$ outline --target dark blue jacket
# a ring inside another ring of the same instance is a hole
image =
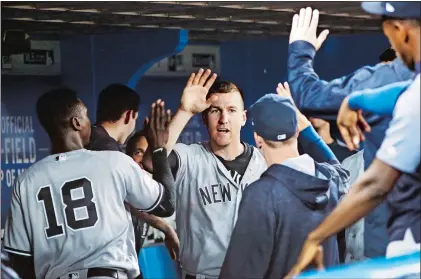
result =
[[[308,234],[315,229],[334,208],[337,204],[339,199],[339,188],[346,187],[339,185],[348,183],[348,174],[335,159],[328,163],[318,163],[314,162],[316,171],[314,176],[308,174],[284,165],[275,164],[262,174],[261,178],[247,187],[244,192],[240,205],[238,218],[230,242],[219,279],[274,278],[283,278],[295,264]],[[324,263],[327,267],[339,264],[338,242],[335,234],[323,243],[324,249]]]
[[[288,68],[288,80],[294,100],[298,108],[304,113],[310,116],[317,117],[327,120],[336,120],[337,113],[344,98],[355,91],[370,88],[377,88],[395,82],[407,80],[413,78],[414,74],[404,65],[400,59],[396,59],[392,62],[387,64],[378,64],[374,66],[365,66],[346,76],[329,81],[320,80],[313,68],[313,61],[316,53],[315,49],[310,43],[303,41],[296,41],[290,45],[289,49]],[[371,257],[384,256],[388,240],[386,225],[388,218],[387,204],[383,203],[369,214],[365,219],[364,234],[364,248],[366,257]],[[366,114],[365,116],[372,128],[372,132],[366,134],[366,140],[364,143],[364,159],[366,168],[370,165],[383,140],[385,132],[388,127],[391,117],[372,115],[374,114]],[[336,125],[331,125],[331,127],[336,127]]]

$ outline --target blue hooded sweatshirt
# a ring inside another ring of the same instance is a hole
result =
[[[340,164],[334,155],[326,162],[315,162],[324,152],[317,154],[311,154],[313,158],[306,154],[299,157],[288,160],[282,164],[275,164],[271,166],[262,174],[261,178],[245,189],[239,210],[237,222],[231,237],[229,246],[219,278],[233,279],[256,278],[282,278],[286,275],[296,262],[307,237],[336,206],[340,197],[343,193],[343,189],[347,189],[349,184],[349,174]],[[339,264],[338,244],[336,236],[332,236],[323,243],[324,249],[324,263],[327,267]],[[317,153],[317,148],[312,147],[313,151]],[[325,143],[319,141],[318,145]]]

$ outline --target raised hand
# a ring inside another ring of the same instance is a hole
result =
[[[321,46],[326,39],[329,33],[328,29],[323,30],[318,37],[316,33],[318,25],[319,17],[319,11],[317,10],[312,11],[310,7],[305,8],[307,9],[301,8],[299,15],[295,14],[292,21],[292,25],[291,29],[289,42],[290,44],[296,41],[302,40],[311,43],[315,47],[316,51],[320,49]]]
[[[289,86],[287,82],[283,82],[285,84],[279,83],[276,90],[278,95],[287,98],[289,98],[293,104],[295,106],[298,118],[298,127],[300,132],[306,128],[311,125],[310,121],[302,114],[296,106],[292,97]]]
[[[151,108],[150,119],[148,123],[145,121],[147,132],[147,140],[149,145],[151,146],[152,150],[159,148],[165,148],[169,138],[169,124],[171,120],[171,114],[170,110],[165,111],[165,105],[163,101],[158,100],[152,104]]]
[[[206,96],[217,77],[215,73],[211,75],[211,71],[209,69],[205,71],[201,69],[196,73],[192,73],[189,78],[183,92],[181,99],[181,104],[180,109],[187,112],[194,114],[202,112],[208,108],[211,104],[213,102],[217,100],[217,96],[213,95],[206,101]]]
[[[359,148],[360,142],[365,140],[364,132],[370,132],[371,128],[362,115],[362,110],[355,111],[350,108],[348,104],[348,98],[345,98],[341,105],[338,113],[337,122],[338,127],[343,139],[349,150],[354,150]]]
[[[281,96],[285,97],[290,99],[294,105],[296,105],[295,104],[290,91],[289,84],[286,82],[283,83],[285,84],[279,83],[276,89],[278,95]]]

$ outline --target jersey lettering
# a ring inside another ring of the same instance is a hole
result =
[[[225,185],[223,184],[214,184],[212,185],[199,188],[199,193],[202,200],[203,205],[206,205],[216,203],[231,201],[231,190],[230,185],[229,183]]]

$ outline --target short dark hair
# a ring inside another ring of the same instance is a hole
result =
[[[108,122],[115,122],[119,120],[121,116],[125,111],[132,110],[137,112],[140,104],[140,96],[132,89],[125,85],[121,84],[112,84],[104,88],[99,95],[97,106],[96,121],[97,123]]]
[[[126,144],[126,154],[130,156],[136,151],[136,144],[140,139],[141,137],[145,137],[146,139],[146,131],[144,130],[140,130],[133,134],[128,140]]]
[[[221,80],[216,80],[212,86],[211,87],[206,97],[207,100],[212,94],[221,93],[229,93],[237,91],[240,93],[243,102],[244,104],[244,94],[240,87],[233,83],[233,82]]]
[[[71,118],[79,115],[81,106],[85,106],[78,97],[76,91],[68,88],[59,88],[46,92],[37,100],[36,107],[37,116],[42,126],[50,136],[56,134],[61,130],[64,130],[70,127]]]
[[[205,99],[209,99],[212,94],[217,94],[217,93],[221,94],[226,93],[236,92],[236,91],[240,93],[243,104],[245,104],[244,98],[244,94],[240,87],[229,81],[219,80],[217,79],[211,87]],[[207,125],[207,114],[209,110],[209,108],[202,112],[202,120],[205,125]]]
[[[395,50],[391,49],[393,48],[388,48],[387,50],[382,53],[379,57],[380,62],[388,62],[392,61],[397,58]]]

